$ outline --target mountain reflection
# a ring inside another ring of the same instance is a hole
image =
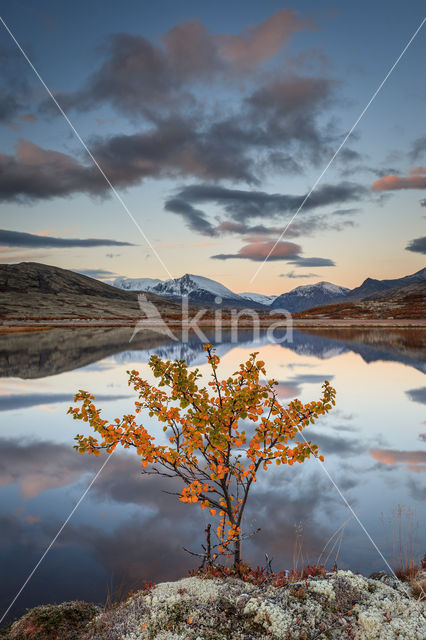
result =
[[[132,328],[85,328],[67,329],[55,328],[46,331],[11,334],[0,334],[0,377],[17,377],[26,379],[46,377],[90,365],[113,355],[118,363],[137,361],[144,362],[154,353],[165,359],[183,359],[191,365],[198,365],[204,362],[202,350],[204,340],[191,333],[188,342],[168,341],[153,331],[138,332],[131,344]],[[276,331],[275,338],[281,348],[291,350],[298,354],[312,356],[323,359],[329,359],[341,354],[352,352],[359,354],[366,363],[378,361],[400,362],[426,373],[426,329],[344,329],[310,330],[294,330],[291,342],[284,340],[287,333]],[[250,346],[255,349],[270,342],[265,331],[255,341],[251,330],[240,330],[237,343],[232,341],[230,331],[223,331],[222,339],[218,342],[213,335],[205,331],[207,340],[215,345],[219,356],[223,356],[235,347]]]

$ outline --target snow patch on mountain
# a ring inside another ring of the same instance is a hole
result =
[[[192,274],[186,274],[180,278],[172,279],[161,282],[154,287],[152,291],[160,295],[172,297],[181,297],[185,295],[189,295],[193,293],[206,292],[213,296],[220,297],[223,299],[230,299],[240,298],[240,296],[218,282],[209,278],[204,277]]]
[[[162,283],[162,279],[148,278],[133,278],[119,277],[110,283],[111,284],[116,287],[124,290],[137,291],[152,291],[153,288],[159,284]]]
[[[290,295],[288,294],[297,295],[311,297],[315,295],[319,292],[326,292],[331,294],[340,296],[344,295],[350,291],[350,289],[342,286],[336,285],[332,283],[324,281],[322,281],[315,284],[309,285],[304,285],[297,287],[286,294],[282,295]]]
[[[349,293],[350,289],[327,282],[323,281],[312,285],[302,285],[292,290],[277,297],[272,304],[272,308],[280,308],[285,309],[292,313],[296,313],[313,307],[325,305],[337,301],[342,300]]]
[[[277,296],[267,295],[256,293],[245,292],[238,295],[243,298],[267,306],[271,305]]]

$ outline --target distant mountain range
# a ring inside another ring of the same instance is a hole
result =
[[[72,271],[42,264],[28,262],[0,266],[0,319],[38,319],[42,318],[119,319],[140,317],[141,313],[136,292],[144,292],[149,301],[155,304],[156,311],[165,316],[177,318],[181,313],[181,301],[183,296],[188,296],[191,314],[197,311],[196,306],[256,309],[268,316],[270,311],[284,309],[301,317],[328,318],[426,318],[426,268],[408,276],[391,280],[375,280],[368,278],[361,285],[353,290],[327,282],[320,282],[312,285],[300,286],[279,296],[271,296],[255,293],[235,293],[217,281],[188,273],[180,278],[164,281],[149,278],[133,279],[120,278],[111,283],[106,283]]]
[[[186,274],[179,278],[164,281],[146,278],[129,279],[119,278],[111,282],[113,286],[128,290],[150,292],[179,302],[186,295],[191,304],[200,305],[230,307],[263,307],[274,300],[275,296],[264,296],[260,294],[238,294],[213,279],[191,274]]]
[[[379,296],[391,290],[401,289],[412,285],[426,283],[426,267],[414,274],[393,280],[379,280],[368,278],[358,287],[352,290],[348,288],[323,281],[315,284],[301,286],[277,296],[273,296],[256,293],[235,293],[217,281],[197,275],[187,274],[179,278],[163,281],[155,279],[143,278],[139,279],[119,278],[110,283],[122,289],[136,291],[147,291],[178,302],[184,296],[188,296],[189,303],[197,305],[216,305],[228,307],[243,307],[277,309],[285,309],[292,313],[296,313],[334,303],[360,301],[372,296]]]
[[[162,281],[147,278],[135,279],[118,278],[110,284],[125,290],[150,292],[176,301],[181,300],[183,296],[188,296],[189,304],[200,305],[230,307],[246,307],[262,309],[283,308],[291,312],[301,311],[316,306],[324,305],[344,297],[351,290],[326,282],[320,282],[314,285],[299,286],[291,291],[278,296],[247,292],[243,293],[236,293],[215,280],[192,274],[186,274],[179,278]]]

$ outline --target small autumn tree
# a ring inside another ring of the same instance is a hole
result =
[[[241,563],[241,529],[243,516],[251,486],[261,469],[266,470],[274,461],[277,465],[301,463],[312,455],[318,457],[318,445],[295,439],[299,432],[331,409],[334,404],[335,390],[325,380],[321,399],[304,404],[296,398],[285,407],[280,404],[275,388],[278,383],[272,379],[261,382],[261,376],[266,376],[265,363],[257,359],[258,353],[252,353],[247,361],[239,366],[239,370],[224,380],[219,380],[217,372],[220,361],[212,345],[204,345],[212,376],[206,387],[201,381],[202,375],[198,369],[190,371],[184,360],[164,361],[154,354],[148,363],[159,383],[155,387],[140,377],[138,370],[129,372],[129,383],[138,394],[134,412],[147,411],[150,417],[156,417],[169,437],[169,445],[157,444],[155,436],[151,435],[143,425],[137,423],[135,415],[129,414],[110,422],[101,418],[101,410],[94,405],[94,396],[80,390],[73,400],[81,406],[68,409],[73,418],[88,422],[99,437],[76,435],[76,449],[81,453],[99,454],[102,449],[111,454],[118,445],[135,448],[145,472],[180,478],[184,485],[179,497],[182,502],[199,503],[202,509],[210,509],[210,515],[219,517],[217,532],[220,543],[217,552],[229,554],[232,548],[236,567]],[[251,432],[246,433],[244,426]]]

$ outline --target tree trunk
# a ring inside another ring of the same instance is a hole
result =
[[[211,558],[211,525],[210,522],[205,530],[206,536],[206,551],[205,560],[208,568],[209,567],[210,567],[212,563]]]
[[[234,543],[234,568],[238,568],[241,562],[241,540],[239,535],[238,537]]]

